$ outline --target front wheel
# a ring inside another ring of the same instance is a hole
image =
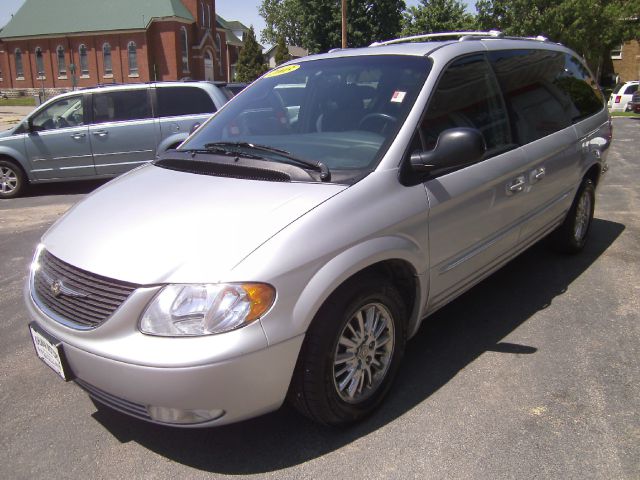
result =
[[[295,371],[290,392],[290,398],[297,409],[310,418],[321,423],[331,425],[343,425],[357,421],[369,414],[378,406],[389,389],[398,369],[405,345],[405,308],[398,291],[383,279],[350,281],[330,297],[320,310],[307,333]]]
[[[589,179],[585,179],[578,190],[571,207],[562,225],[553,233],[553,240],[555,245],[558,250],[568,253],[575,253],[579,252],[584,248],[593,217],[595,204],[595,188],[593,182]]]
[[[0,159],[0,198],[12,198],[18,196],[25,189],[25,179],[22,170],[11,161]]]

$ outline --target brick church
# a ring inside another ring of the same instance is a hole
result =
[[[113,83],[130,83],[187,79],[232,81],[239,52],[248,28],[239,22],[227,22],[215,13],[215,0],[26,0],[24,4],[0,32],[0,90],[45,88],[50,89],[67,89]]]

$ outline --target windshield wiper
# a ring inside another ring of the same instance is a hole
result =
[[[263,156],[249,153],[240,153],[237,148],[235,149],[227,148],[230,146],[235,146],[235,144],[230,143],[226,146],[223,141],[219,144],[207,144],[203,147],[205,148],[187,149],[183,151],[189,152],[193,155],[196,153],[216,153],[224,155],[239,157],[240,155],[246,158],[263,160],[267,159]]]
[[[220,151],[238,155],[240,154],[239,149],[251,149],[257,151],[275,154],[286,159],[317,171],[320,172],[320,179],[323,181],[330,181],[331,176],[329,168],[323,163],[319,161],[313,161],[300,158],[293,155],[288,151],[265,145],[255,144],[247,142],[214,142],[203,145],[207,151]],[[263,159],[266,157],[254,155],[252,158]],[[228,147],[236,147],[235,151]],[[243,156],[248,155],[243,152]]]

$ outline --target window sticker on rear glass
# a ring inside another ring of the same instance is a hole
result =
[[[395,91],[392,96],[391,101],[391,102],[396,103],[402,103],[406,95],[406,92],[402,91]]]
[[[265,75],[265,78],[269,78],[286,74],[294,71],[300,68],[300,65],[290,65],[288,66],[282,67],[274,70],[270,72]]]

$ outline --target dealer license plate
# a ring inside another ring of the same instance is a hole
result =
[[[41,329],[34,323],[30,323],[29,328],[36,353],[41,360],[57,373],[60,377],[66,381],[70,380],[69,370],[67,367],[61,342],[56,339],[52,336]]]

